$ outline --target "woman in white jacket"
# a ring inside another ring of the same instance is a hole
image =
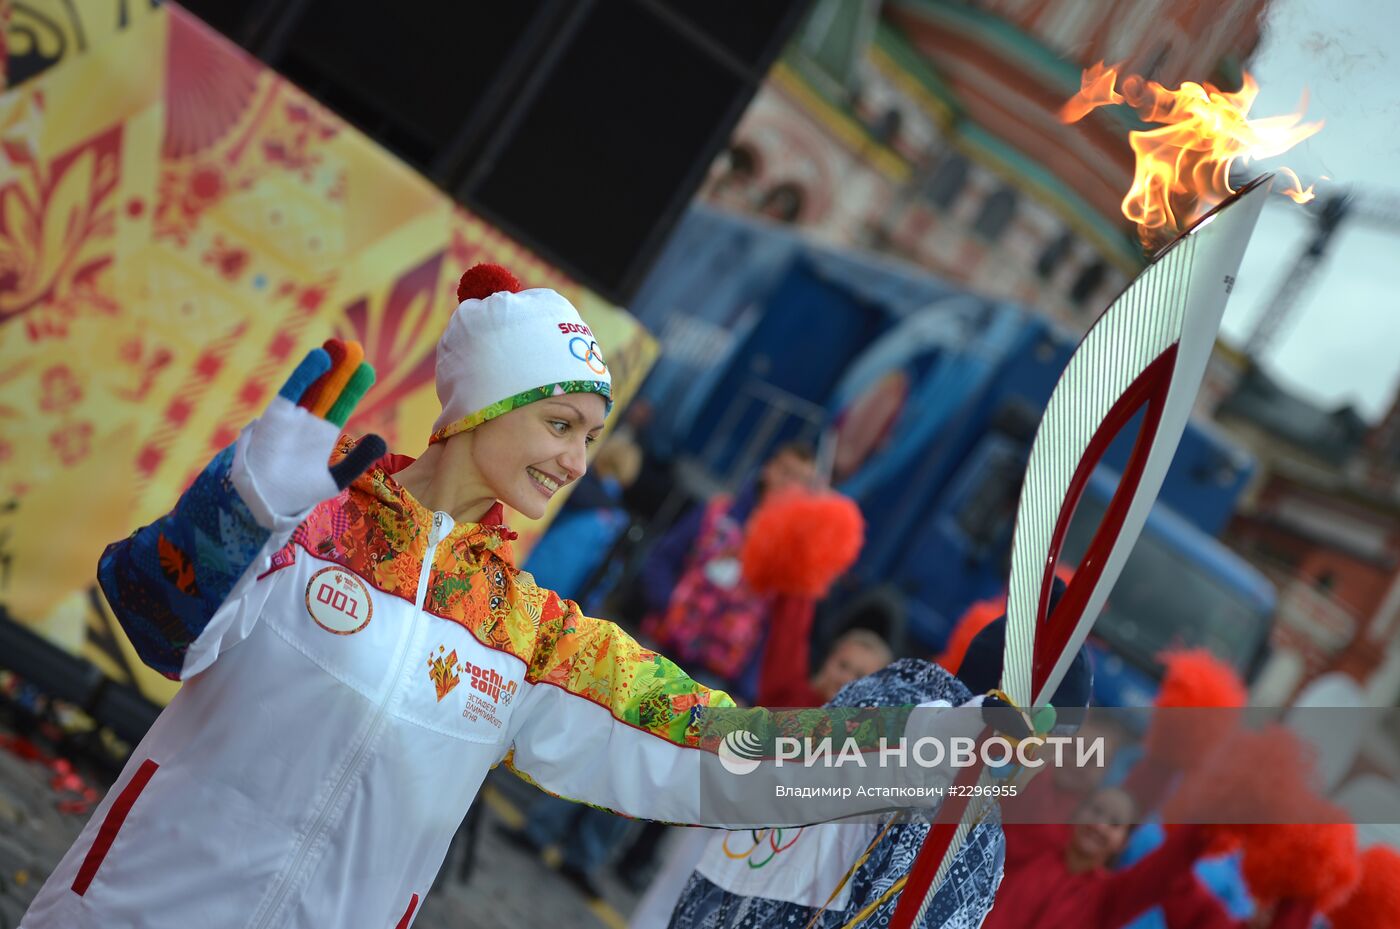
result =
[[[463,276],[458,305],[438,346],[436,380],[443,408],[426,451],[416,460],[386,454],[382,439],[340,437],[340,428],[374,378],[357,345],[332,342],[308,355],[267,411],[211,462],[168,514],[106,549],[98,568],[101,586],[144,661],[183,684],[26,914],[26,929],[345,927],[407,929],[487,771],[502,762],[544,790],[630,815],[670,821],[739,826],[768,823],[772,808],[701,804],[701,782],[723,783],[713,744],[700,745],[704,709],[733,705],[606,621],[592,619],[515,567],[501,504],[537,518],[552,495],[584,474],[586,449],[601,430],[612,399],[609,371],[594,336],[567,300],[549,289],[522,290],[504,269],[480,265]]]

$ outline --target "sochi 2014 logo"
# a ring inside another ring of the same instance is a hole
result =
[[[518,686],[516,681],[505,679],[499,671],[463,661],[463,670],[471,679],[471,688],[503,707],[510,705]]]

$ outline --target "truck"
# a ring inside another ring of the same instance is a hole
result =
[[[820,447],[819,459],[835,488],[857,501],[866,520],[866,543],[859,561],[822,603],[815,636],[828,640],[852,624],[875,628],[903,653],[928,655],[939,649],[968,605],[1003,592],[1016,506],[1031,441],[1046,402],[1079,337],[1031,308],[966,292],[922,270],[882,256],[829,245],[775,225],[697,205],[688,212],[629,309],[661,339],[662,353],[640,396],[653,410],[664,411],[640,437],[652,458],[675,461],[680,502],[740,483],[780,443],[799,439]],[[1206,647],[1248,679],[1264,658],[1276,597],[1269,580],[1218,540],[1254,467],[1251,458],[1206,422],[1192,421],[1132,556],[1094,629],[1095,701],[1105,706],[1150,704],[1161,670],[1156,657],[1166,647]],[[1082,554],[1112,494],[1136,431],[1130,423],[1095,471],[1073,519],[1064,557],[1071,566]]]

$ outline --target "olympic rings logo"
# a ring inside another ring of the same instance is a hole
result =
[[[749,830],[750,837],[753,843],[749,850],[735,853],[729,846],[730,839],[739,833],[726,831],[723,841],[723,851],[727,858],[734,860],[746,859],[746,863],[750,869],[761,869],[773,860],[776,856],[794,845],[806,827],[800,827],[793,832],[790,839],[784,841],[782,828]],[[754,853],[760,851],[765,845],[768,850],[767,855],[758,861],[754,861]]]
[[[569,349],[572,355],[577,359],[584,362],[593,373],[600,375],[607,373],[606,364],[596,341],[590,341],[576,335],[570,340]],[[582,351],[579,346],[583,346]]]

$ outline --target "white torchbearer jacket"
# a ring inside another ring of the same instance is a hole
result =
[[[480,524],[454,525],[450,515],[427,511],[395,483],[391,473],[409,461],[389,455],[346,490],[295,519],[256,519],[259,491],[242,463],[243,438],[211,463],[170,513],[105,551],[98,579],[145,662],[185,683],[139,746],[80,836],[36,897],[22,924],[27,929],[354,927],[358,929],[407,929],[487,771],[501,762],[545,790],[635,816],[678,822],[701,822],[699,775],[716,754],[698,746],[700,711],[733,702],[693,682],[670,661],[643,648],[611,623],[589,618],[511,564],[510,534],[496,509]]]

